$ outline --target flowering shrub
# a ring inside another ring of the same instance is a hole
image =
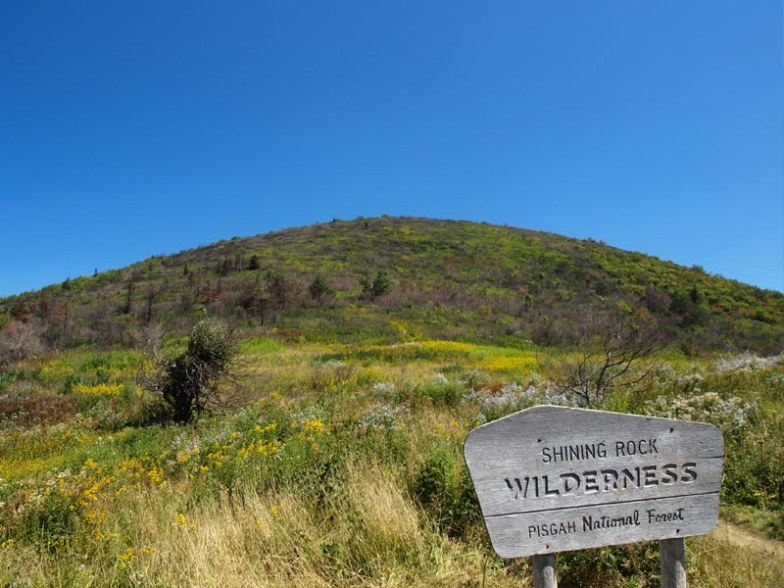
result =
[[[521,397],[529,392],[530,388],[526,391],[518,384],[513,382],[503,385],[500,389],[494,390],[491,388],[484,387],[467,395],[466,399],[471,402],[476,402],[484,409],[505,409],[517,406]]]
[[[378,382],[371,387],[370,391],[373,396],[382,397],[389,397],[393,396],[396,392],[396,388],[393,382]]]
[[[264,426],[258,425],[251,431],[244,434],[237,432],[230,433],[228,437],[213,443],[204,450],[205,456],[202,460],[197,460],[191,469],[191,473],[205,473],[211,469],[220,468],[227,463],[246,460],[252,456],[266,456],[275,454],[281,449],[282,443],[273,437],[277,428],[277,423],[272,422]],[[193,453],[198,456],[198,451]]]
[[[72,389],[73,392],[90,396],[117,396],[122,390],[124,385],[118,384],[111,384],[101,383],[91,386],[80,384],[74,385]]]
[[[487,371],[475,368],[473,368],[461,372],[458,376],[459,381],[463,383],[467,387],[475,390],[480,387],[488,385],[493,379]]]
[[[763,358],[758,357],[750,352],[737,355],[724,357],[716,361],[713,368],[717,371],[722,372],[732,371],[733,372],[768,368],[784,361],[784,354]]]
[[[391,429],[397,426],[400,418],[408,414],[408,409],[403,405],[385,404],[374,406],[365,412],[358,423],[358,427],[365,430],[370,429],[379,429],[384,428]]]
[[[302,425],[301,434],[306,437],[316,436],[324,432],[324,423],[320,420],[314,419],[312,420],[306,420]]]
[[[533,385],[529,387],[528,394],[531,398],[535,400],[537,404],[544,404],[562,406],[570,406],[575,407],[579,405],[577,398],[572,395],[565,394],[559,387],[548,382],[538,388],[534,387]]]
[[[465,390],[462,384],[457,381],[451,381],[441,372],[435,374],[431,380],[418,388],[419,395],[435,402],[440,402],[450,406],[455,406],[462,400]]]
[[[337,360],[326,360],[328,361],[319,362],[314,365],[311,380],[313,388],[318,389],[328,389],[337,387],[346,383],[351,379],[354,373],[354,364]]]
[[[649,401],[645,406],[645,414],[667,418],[709,422],[726,432],[734,431],[743,428],[747,425],[749,417],[755,413],[758,408],[757,402],[744,402],[736,396],[723,397],[715,392],[708,392],[699,395],[688,397],[681,396],[673,398],[660,397],[653,401]]]

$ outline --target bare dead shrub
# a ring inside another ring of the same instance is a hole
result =
[[[4,368],[13,363],[27,358],[36,357],[43,353],[44,349],[40,336],[38,328],[31,322],[25,322],[16,320],[12,320],[0,333],[0,369]]]

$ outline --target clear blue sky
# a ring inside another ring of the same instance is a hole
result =
[[[386,214],[476,220],[591,238],[784,292],[784,78],[782,67],[782,5],[777,1],[542,2],[378,1],[53,1],[26,0],[0,3],[0,296],[222,239],[340,218]]]

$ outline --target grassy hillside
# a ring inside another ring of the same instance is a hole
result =
[[[529,340],[539,345],[567,345],[575,342],[581,321],[588,315],[611,312],[633,314],[654,322],[670,343],[688,354],[750,350],[768,354],[781,351],[784,338],[784,295],[707,274],[698,267],[686,268],[645,255],[623,251],[590,240],[582,241],[545,233],[475,223],[387,217],[334,222],[227,241],[171,255],[155,257],[126,268],[75,279],[34,292],[0,300],[0,327],[16,318],[35,326],[35,334],[44,345],[59,349],[85,343],[133,345],[150,325],[161,325],[166,332],[184,333],[201,307],[212,315],[224,317],[248,334],[269,335],[288,341],[390,343],[424,338],[481,341],[517,346]],[[391,288],[379,296],[362,290],[362,278],[371,280],[383,271]],[[315,296],[309,288],[319,275],[326,290]]]
[[[0,300],[0,586],[302,586],[530,586],[529,560],[504,561],[493,556],[461,453],[466,434],[476,425],[537,404],[575,405],[580,399],[557,386],[585,348],[607,334],[591,328],[624,324],[669,344],[631,370],[647,376],[638,383],[597,393],[594,406],[606,410],[713,422],[726,439],[721,515],[770,540],[784,540],[784,356],[757,357],[783,351],[784,296],[601,244],[511,228],[459,222],[384,218],[332,223],[228,241]],[[204,310],[233,326],[241,344],[224,409],[182,426],[168,421],[157,396],[143,386],[154,366],[149,347],[169,357],[185,348],[185,335]],[[782,559],[711,536],[687,539],[689,584],[714,588],[784,585]],[[658,551],[655,542],[560,554],[557,572],[562,586],[658,587]]]
[[[149,366],[139,352],[80,350],[14,364],[0,378],[0,585],[81,586],[510,586],[531,585],[529,560],[502,561],[492,554],[462,457],[462,446],[467,432],[479,424],[535,404],[572,403],[549,383],[538,353],[462,342],[432,341],[398,344],[284,344],[266,338],[245,341],[238,384],[242,397],[234,408],[187,425],[160,424],[151,413],[153,398],[137,385],[138,373]],[[726,449],[722,513],[770,537],[784,537],[784,414],[784,359],[762,360],[746,356],[714,361],[672,361],[661,364],[649,389],[621,391],[605,398],[600,408],[713,422],[724,432]],[[687,540],[690,585],[726,588],[750,584],[774,588],[784,583],[784,562],[765,553],[740,548],[713,536]],[[559,555],[558,574],[563,586],[653,587],[659,585],[657,544],[644,543]]]

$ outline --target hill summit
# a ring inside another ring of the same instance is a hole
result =
[[[156,256],[127,267],[69,280],[37,291],[0,299],[0,328],[23,334],[31,344],[61,348],[85,344],[134,345],[157,325],[171,333],[183,333],[201,312],[222,317],[238,329],[294,341],[351,342],[396,342],[423,338],[480,341],[508,345],[569,345],[579,338],[588,317],[613,316],[653,325],[660,335],[685,352],[733,351],[780,352],[784,338],[784,295],[708,274],[699,267],[688,268],[647,255],[620,250],[599,242],[486,223],[387,216],[332,222],[228,240],[166,256]]]

